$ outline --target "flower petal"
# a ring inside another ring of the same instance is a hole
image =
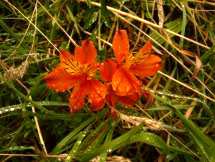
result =
[[[117,95],[121,96],[125,96],[132,95],[134,93],[139,93],[140,89],[140,81],[128,70],[123,68],[119,68],[114,74],[112,80],[112,87],[114,91],[115,91]]]
[[[74,59],[74,55],[72,55],[69,51],[63,50],[61,50],[60,53],[60,61],[61,63],[73,61]]]
[[[77,81],[78,79],[78,77],[71,76],[70,74],[65,71],[64,67],[63,67],[60,65],[59,64],[56,68],[47,75],[44,78],[45,81],[47,85],[50,89],[53,89],[59,92],[64,92],[64,91],[69,89],[72,88]]]
[[[96,49],[92,41],[88,40],[83,40],[81,43],[81,47],[76,47],[75,50],[75,59],[81,63],[82,64],[92,64],[96,62],[96,53],[97,55]]]
[[[100,69],[101,77],[104,81],[111,81],[112,79],[112,77],[116,70],[117,66],[117,63],[113,60],[109,59],[105,61],[105,62],[100,65]]]
[[[89,90],[88,88],[89,88],[87,83],[82,83],[80,84],[74,88],[71,94],[69,99],[69,103],[70,111],[73,112],[77,112],[81,110],[84,105],[85,97],[86,97]]]
[[[69,73],[71,75],[76,76],[81,75],[81,64],[77,61],[75,60],[74,55],[73,56],[70,52],[63,50],[62,50],[60,54],[60,63],[63,68],[64,66],[65,71]]]
[[[135,56],[135,61],[138,62],[142,60],[147,56],[151,54],[152,54],[152,45],[151,41],[147,41],[145,44],[138,52]]]
[[[97,80],[91,80],[87,82],[91,83],[89,85],[89,91],[88,98],[89,102],[91,105],[91,110],[94,111],[99,111],[104,105],[105,101],[105,97],[107,93],[107,87],[99,81]]]
[[[161,67],[161,58],[159,56],[155,55],[146,55],[143,60],[137,63],[131,65],[130,69],[133,74],[142,78],[155,75],[157,72]]]
[[[113,50],[116,58],[119,64],[120,63],[127,57],[127,56],[129,52],[129,42],[127,32],[126,30],[117,30],[115,34],[113,40]]]
[[[150,40],[148,41],[147,41],[143,47],[143,48],[140,49],[139,52],[140,53],[143,55],[149,53],[151,53],[152,49],[152,44]]]

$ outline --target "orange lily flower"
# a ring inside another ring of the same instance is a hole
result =
[[[150,76],[153,76],[161,67],[161,58],[158,56],[152,53],[152,45],[150,41],[149,41],[145,44],[143,48],[141,48],[137,54],[133,56],[129,51],[129,43],[128,36],[126,30],[118,30],[115,34],[113,40],[113,49],[116,59],[117,64],[118,62],[118,67],[117,69],[113,75],[112,80],[112,87],[116,94],[120,96],[128,96],[136,93],[140,94],[141,83],[139,79],[136,77],[143,78]]]
[[[130,106],[134,104],[138,99],[140,96],[140,94],[138,93],[134,93],[130,95],[121,96],[116,93],[116,91],[114,91],[112,87],[111,82],[113,78],[113,76],[116,72],[119,67],[119,66],[114,60],[110,59],[109,59],[100,65],[101,78],[106,82],[107,89],[108,87],[108,92],[106,98],[106,100],[112,110],[113,107],[113,110],[115,106],[118,101],[125,105]]]
[[[115,34],[113,40],[113,49],[116,59],[117,60],[110,59],[106,61],[100,65],[100,71],[102,79],[106,82],[108,88],[108,92],[106,98],[106,100],[113,109],[118,101],[126,105],[130,106],[134,104],[138,100],[141,95],[141,81],[136,77],[142,78],[154,75],[161,67],[161,61],[160,57],[152,53],[152,45],[149,41],[145,44],[143,48],[141,48],[137,54],[133,56],[129,51],[129,43],[128,36],[126,30],[118,30]]]
[[[85,40],[81,42],[81,47],[76,47],[73,55],[66,51],[62,51],[60,54],[60,62],[54,70],[47,75],[44,79],[48,87],[58,92],[63,92],[69,89],[73,88],[71,94],[69,98],[69,104],[71,112],[76,112],[80,110],[84,106],[84,102],[87,97],[88,101],[91,105],[91,110],[96,111],[100,110],[104,105],[105,98],[107,90],[106,86],[99,81],[95,79],[95,76],[97,68],[96,56],[97,54],[96,50],[92,41]]]

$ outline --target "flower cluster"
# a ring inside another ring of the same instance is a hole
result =
[[[114,36],[112,45],[115,58],[108,59],[101,63],[96,62],[96,56],[97,54],[96,49],[92,41],[88,40],[84,40],[81,42],[81,46],[75,48],[73,55],[66,51],[61,51],[60,56],[60,62],[44,79],[48,87],[57,91],[58,92],[63,92],[69,89],[73,89],[69,98],[69,104],[71,112],[76,112],[82,109],[86,99],[90,104],[91,111],[100,111],[107,103],[112,110],[118,102],[130,106],[134,104],[142,95],[141,88],[142,84],[141,80],[146,77],[154,75],[161,67],[161,58],[153,53],[151,41],[148,41],[134,56],[129,50],[129,42],[126,30],[117,30]],[[97,77],[97,71],[100,71],[100,78]]]

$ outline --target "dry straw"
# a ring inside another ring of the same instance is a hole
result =
[[[106,162],[131,162],[131,160],[122,156],[109,156],[108,158],[107,156]],[[94,158],[89,162],[100,162],[100,157],[98,156]]]

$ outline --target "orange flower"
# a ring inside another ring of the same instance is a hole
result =
[[[130,94],[123,96],[118,95],[113,89],[111,83],[114,75],[118,70],[118,69],[120,66],[115,60],[109,59],[100,65],[101,78],[105,81],[106,87],[107,85],[108,90],[106,98],[106,100],[111,109],[113,112],[116,105],[118,101],[119,102],[123,104],[128,106],[132,106],[139,98],[140,97],[140,93],[139,92],[137,93]]]
[[[76,112],[80,110],[84,105],[85,98],[88,98],[88,100],[91,105],[91,111],[98,111],[103,107],[107,89],[106,86],[99,81],[95,79],[95,75],[97,68],[96,56],[97,54],[93,42],[88,40],[83,40],[80,47],[76,47],[73,55],[66,51],[62,51],[60,54],[60,62],[54,70],[47,75],[44,79],[47,84],[49,88],[55,90],[59,92],[63,92],[69,89],[73,88],[69,100],[69,104],[71,112]]]
[[[133,56],[129,51],[129,43],[128,36],[126,30],[118,30],[115,34],[113,40],[113,50],[118,64],[118,68],[117,69],[113,75],[112,80],[112,87],[116,94],[120,96],[128,96],[136,93],[140,94],[140,90],[141,84],[139,80],[136,78],[138,77],[142,78],[154,75],[160,68],[161,66],[161,61],[160,57],[152,53],[152,46],[151,42],[148,41],[143,48],[141,48],[137,54]]]
[[[129,43],[128,36],[126,30],[118,30],[115,34],[113,40],[113,49],[116,59],[117,60],[110,59],[106,61],[100,65],[100,71],[102,79],[106,82],[108,88],[108,92],[106,98],[109,105],[114,108],[117,102],[118,101],[126,105],[132,105],[138,100],[141,95],[141,81],[137,77],[143,78],[154,75],[161,67],[161,61],[160,57],[152,53],[152,45],[149,41],[145,44],[143,48],[141,48],[137,54],[133,56],[129,51]]]

